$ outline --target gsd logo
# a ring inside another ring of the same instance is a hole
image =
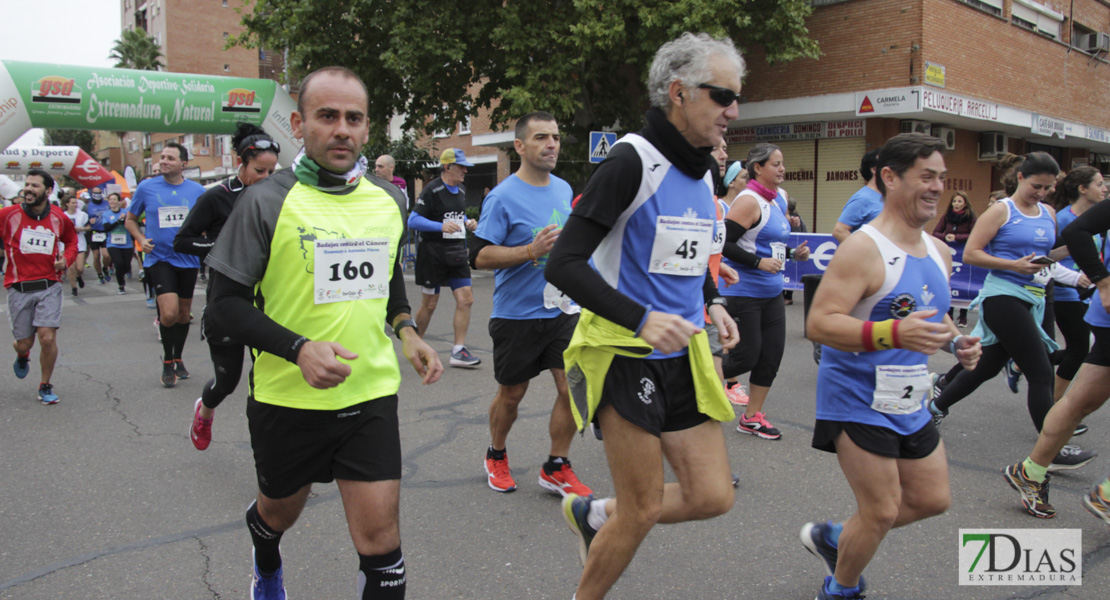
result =
[[[9,169],[18,169],[20,166],[20,162],[15,160],[11,161],[8,161],[5,166]]]
[[[56,162],[51,163],[51,169],[59,170],[64,168],[64,163],[59,161],[54,161]]]
[[[242,88],[237,88],[228,91],[224,99],[221,109],[222,112],[241,113],[261,113],[261,104],[255,91]]]
[[[32,103],[62,104],[81,104],[81,89],[75,85],[74,79],[57,76],[46,76],[34,83],[32,87]]]
[[[41,169],[43,165],[41,161],[33,161],[28,164],[30,169]]]

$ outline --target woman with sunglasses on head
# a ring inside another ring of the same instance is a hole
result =
[[[791,228],[786,193],[779,187],[786,176],[781,150],[775,144],[759,143],[749,151],[746,163],[749,179],[746,188],[736,196],[725,218],[726,242],[723,253],[727,264],[739,272],[739,282],[730,286],[721,285],[718,290],[728,301],[728,312],[736,321],[743,343],[730,350],[723,367],[725,378],[733,379],[743,373],[751,373],[748,403],[738,422],[737,431],[772,440],[781,438],[781,432],[766,420],[763,405],[779,368],[785,345],[785,308],[782,300],[784,263],[789,258],[801,261],[808,260],[809,250],[804,241],[796,248],[789,248]]]
[[[938,425],[952,407],[1002,370],[1011,357],[1028,379],[1027,408],[1037,432],[1041,430],[1046,416],[1053,404],[1053,373],[1050,356],[1059,346],[1041,327],[1046,303],[1045,288],[1054,275],[1048,256],[1054,245],[1056,232],[1055,211],[1043,202],[1049,198],[1059,171],[1056,161],[1046,152],[1032,152],[1013,164],[1008,174],[1017,184],[1013,195],[998,202],[978,218],[965,247],[964,263],[990,269],[980,293],[970,307],[980,307],[980,318],[970,335],[981,337],[982,357],[976,370],[960,372],[929,405]],[[1073,446],[1064,450],[1052,461],[1051,470],[1079,468],[1094,459],[1094,454]]]
[[[261,127],[240,122],[232,139],[232,144],[239,159],[239,166],[236,175],[210,189],[200,196],[176,235],[174,242],[174,251],[199,256],[203,259],[211,249],[243,190],[271,175],[276,168],[280,147]],[[214,369],[214,378],[205,384],[201,397],[195,402],[190,437],[197,450],[205,450],[211,442],[211,428],[215,409],[236,387],[241,376],[244,357],[244,346],[230,343],[227,338],[212,328],[206,310],[202,317],[202,336],[207,338]]]

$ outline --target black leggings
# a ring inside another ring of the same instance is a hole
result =
[[[725,356],[722,369],[726,378],[731,379],[741,374],[751,372],[750,384],[769,388],[776,377],[785,347],[785,307],[780,295],[769,298],[728,297],[728,311],[737,324],[741,342]]]
[[[1065,347],[1061,355],[1056,375],[1062,379],[1072,381],[1090,350],[1090,326],[1083,320],[1087,310],[1087,304],[1077,301],[1057,301],[1055,308],[1055,321],[1064,337]]]
[[[214,409],[228,396],[234,392],[241,377],[244,360],[244,346],[236,344],[228,345],[222,345],[214,344],[209,341],[210,354],[214,369],[214,378],[208,381],[202,391],[201,401],[208,409]]]
[[[107,250],[111,260],[111,264],[114,266],[117,283],[121,288],[125,285],[124,281],[125,275],[131,273],[131,263],[134,252],[133,248],[122,248],[108,247]]]
[[[1027,405],[1030,416],[1037,431],[1041,430],[1044,419],[1053,404],[1053,376],[1049,353],[1041,338],[1040,324],[1035,322],[1030,311],[1030,304],[1011,296],[992,296],[984,300],[981,306],[980,316],[997,338],[997,343],[983,348],[982,355],[976,368],[971,371],[962,371],[947,384],[935,403],[939,409],[946,411],[952,406],[972,393],[983,383],[999,373],[1009,358],[1014,360],[1028,381]]]

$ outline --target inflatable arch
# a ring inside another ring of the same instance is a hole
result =
[[[273,80],[227,77],[0,60],[0,148],[6,148],[32,127],[120,131],[214,134],[232,134],[238,120],[262,126],[281,146],[280,163],[289,166],[303,144],[293,137],[289,116],[297,108],[291,97]]]

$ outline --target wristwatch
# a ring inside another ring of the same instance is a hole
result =
[[[715,305],[721,306],[727,308],[727,302],[726,298],[722,296],[719,296],[714,298],[708,303],[710,306]]]
[[[394,327],[394,331],[397,338],[401,340],[400,331],[405,327],[412,327],[418,334],[419,332],[416,323],[413,319],[405,319],[397,323]]]

